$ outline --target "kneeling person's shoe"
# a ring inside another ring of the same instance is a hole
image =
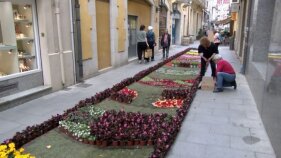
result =
[[[215,88],[213,92],[214,93],[224,92],[223,91],[223,89],[221,88]]]

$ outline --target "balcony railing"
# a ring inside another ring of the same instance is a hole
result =
[[[177,3],[184,3],[188,4],[195,3],[203,7],[204,8],[206,8],[206,0],[176,0]]]
[[[181,3],[189,3],[193,0],[176,0],[176,2]]]

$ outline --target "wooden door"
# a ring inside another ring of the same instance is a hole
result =
[[[81,36],[82,54],[83,61],[84,60],[90,59],[94,56],[93,55],[91,40],[92,22],[92,18],[90,14],[90,10],[88,10],[88,1],[86,0],[79,0],[80,8],[80,14]]]
[[[110,34],[110,9],[109,11],[110,5],[109,0],[96,0],[96,18],[97,34],[97,38],[98,58],[98,66],[99,70],[110,67],[111,65],[111,59]]]
[[[129,14],[128,19],[128,34],[129,42],[128,55],[129,59],[132,58],[136,57],[137,55],[137,43],[136,39],[137,33],[137,16],[130,16]]]

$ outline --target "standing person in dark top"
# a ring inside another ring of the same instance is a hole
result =
[[[147,40],[145,29],[145,27],[146,26],[142,25],[141,24],[140,29],[137,33],[137,47],[138,57],[139,63],[142,63],[142,58],[144,55],[144,53],[147,48],[148,47],[149,47]],[[148,59],[147,58],[143,58],[147,61],[148,63]]]
[[[200,81],[202,81],[203,75],[204,77],[208,65],[210,64],[211,66],[212,72],[212,76],[215,82],[216,78],[216,65],[214,61],[212,61],[212,59],[217,53],[218,55],[218,50],[215,44],[211,42],[210,41],[207,37],[202,37],[200,40],[200,44],[198,48],[198,53],[200,54],[201,58],[201,69],[200,74],[201,78]],[[201,88],[200,85],[199,88]]]
[[[147,37],[147,41],[149,45],[149,48],[153,50],[152,51],[151,61],[154,61],[154,48],[156,45],[155,39],[155,35],[153,31],[153,27],[151,26],[148,27]]]
[[[163,58],[162,58],[163,60],[168,58],[169,56],[169,49],[171,41],[171,36],[168,32],[168,30],[167,28],[161,38],[161,45],[163,49]]]

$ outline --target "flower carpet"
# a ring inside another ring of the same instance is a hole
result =
[[[41,124],[29,127],[21,132],[16,133],[14,137],[6,141],[5,144],[13,142],[16,144],[16,148],[24,147],[26,151],[37,157],[120,157],[130,156],[137,157],[145,157],[158,158],[165,157],[174,141],[179,131],[182,123],[189,110],[191,104],[197,90],[199,69],[200,66],[196,50],[187,49],[159,63],[154,66],[140,72],[134,76],[126,79],[115,85],[111,88],[98,93],[92,97],[81,101],[74,107],[65,111],[64,115],[57,115]]]

